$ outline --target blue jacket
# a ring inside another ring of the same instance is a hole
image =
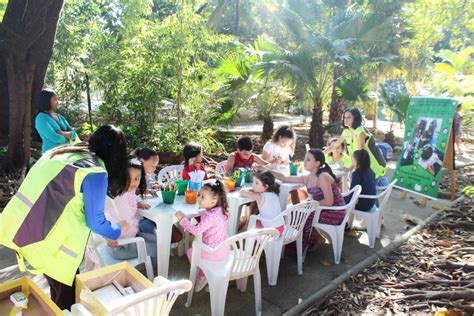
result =
[[[76,138],[76,132],[72,130],[72,129],[66,119],[60,114],[55,114],[59,117],[59,122],[55,120],[52,116],[46,113],[40,112],[36,117],[35,122],[35,126],[42,140],[42,153],[59,146],[70,142],[63,136],[58,133],[60,131],[71,131],[71,139],[73,142]]]

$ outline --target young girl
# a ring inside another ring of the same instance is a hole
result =
[[[237,151],[230,154],[227,160],[227,164],[226,168],[227,172],[232,172],[237,169],[241,168],[248,169],[252,168],[254,163],[258,165],[265,165],[269,163],[264,160],[257,155],[253,153],[253,145],[252,141],[249,136],[239,137],[237,144],[238,146]]]
[[[305,169],[310,173],[306,175],[292,176],[286,176],[278,172],[272,171],[276,178],[286,182],[297,183],[301,183],[305,184],[308,192],[314,200],[319,201],[320,206],[341,206],[346,203],[339,190],[336,179],[331,169],[325,161],[324,153],[319,149],[311,149],[305,154],[304,165]],[[309,216],[305,225],[303,235],[303,250],[311,246],[315,249],[326,241],[316,230],[312,228],[314,213]],[[345,217],[345,211],[334,211],[322,210],[319,219],[319,223],[334,225],[339,225]]]
[[[194,235],[202,235],[202,240],[204,244],[214,248],[228,238],[227,229],[227,221],[228,217],[226,211],[228,207],[224,184],[217,179],[214,184],[207,183],[201,188],[199,198],[199,207],[205,209],[201,214],[199,223],[195,225],[190,222],[181,211],[176,212],[176,216],[180,224],[185,230]],[[204,251],[201,252],[201,257],[206,260],[217,261],[224,260],[230,253],[230,248],[226,248],[211,254]],[[207,283],[205,276],[201,270],[199,271],[195,285],[195,292],[202,290]],[[190,262],[192,258],[192,248],[187,251],[187,256]]]
[[[326,162],[330,165],[334,165],[332,164],[338,165],[341,170],[348,171],[352,170],[352,160],[350,156],[345,153],[344,152],[344,145],[342,142],[339,147],[338,145],[337,147],[332,147],[333,143],[337,142],[338,138],[332,138],[328,141],[327,145],[329,149],[330,148],[327,154],[326,155]]]
[[[271,140],[264,145],[262,155],[262,159],[271,163],[273,169],[284,168],[288,166],[290,162],[290,157],[293,155],[295,147],[295,134],[291,127],[284,125],[277,129],[274,134]]]
[[[353,155],[354,160],[356,165],[356,168],[352,174],[351,181],[351,189],[357,185],[361,185],[362,189],[361,194],[366,195],[376,195],[376,183],[375,176],[374,172],[370,169],[370,156],[366,150],[356,150]],[[375,205],[375,199],[366,199],[360,198],[357,203],[355,209],[362,211],[370,212]],[[349,202],[351,196],[348,196],[346,202]]]
[[[261,216],[264,220],[261,222],[257,220],[256,227],[259,228],[276,228],[281,235],[284,230],[284,220],[281,218],[274,220],[280,213],[281,208],[278,193],[279,195],[279,184],[275,182],[275,177],[270,171],[259,171],[253,175],[253,190],[241,190],[239,195],[254,199],[257,203],[258,209]]]
[[[182,176],[183,180],[190,180],[190,176],[189,173],[198,170],[204,171],[205,175],[204,180],[208,179],[204,166],[202,165],[203,157],[202,152],[202,148],[200,144],[191,142],[185,145],[183,150],[183,154],[185,161],[185,166],[183,170]]]
[[[132,154],[135,157],[142,163],[146,176],[146,180],[147,190],[158,190],[160,189],[159,185],[155,183],[156,176],[155,173],[157,167],[159,163],[159,155],[154,149],[146,148],[138,148],[133,151]]]
[[[120,236],[120,239],[135,237],[138,233],[138,226],[139,222],[138,215],[138,207],[136,197],[136,192],[142,195],[146,193],[146,182],[144,176],[144,170],[140,161],[136,158],[133,158],[128,161],[128,168],[129,178],[127,191],[113,199],[109,197],[106,198],[105,207],[105,214],[107,219],[113,223],[118,223],[125,220],[129,226],[128,231]],[[136,244],[130,244],[119,246],[116,240],[108,240],[109,254],[114,258],[120,260],[124,260],[137,257],[137,251]],[[154,240],[147,240],[147,251],[150,256],[156,257],[156,239]]]

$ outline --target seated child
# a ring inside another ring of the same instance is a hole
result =
[[[137,201],[135,193],[137,192],[142,196],[146,191],[146,182],[144,176],[144,170],[140,161],[136,158],[131,158],[128,163],[129,182],[127,191],[121,195],[114,198],[107,197],[105,203],[105,214],[107,219],[112,223],[118,223],[125,220],[129,226],[128,231],[120,236],[120,239],[131,238],[135,237],[138,233],[138,225],[139,221]],[[118,241],[108,240],[109,254],[114,258],[120,260],[124,260],[137,257],[137,251],[136,244],[129,244],[118,246]],[[151,257],[156,257],[156,239],[154,240],[146,240],[147,248],[147,252]]]
[[[276,228],[281,235],[284,230],[284,222],[283,218],[274,219],[281,213],[281,207],[279,197],[279,185],[276,181],[275,177],[270,171],[258,171],[253,176],[253,190],[248,190],[244,189],[240,191],[240,195],[254,199],[257,203],[259,213],[263,220],[264,221],[257,221],[256,226],[258,228]]]
[[[202,148],[200,144],[191,142],[191,143],[186,144],[183,150],[183,155],[185,160],[184,164],[185,164],[182,175],[183,180],[190,180],[190,176],[189,173],[197,170],[201,170],[205,172],[204,180],[208,180],[208,177],[204,167],[202,164],[203,159]]]
[[[269,162],[272,166],[272,169],[279,169],[284,168],[288,166],[290,162],[290,157],[293,156],[294,151],[295,147],[295,134],[290,126],[284,125],[277,129],[272,137],[272,139],[264,145],[262,155],[262,159]]]
[[[376,195],[376,185],[375,174],[370,167],[370,156],[366,150],[356,150],[353,154],[354,160],[357,168],[353,171],[351,179],[351,189],[357,185],[361,185],[362,189],[361,194],[364,195]],[[356,210],[368,212],[375,210],[374,205],[375,207],[376,199],[369,199],[359,198],[355,208]],[[346,204],[350,201],[351,196],[346,196]]]
[[[333,138],[328,141],[327,145],[329,149],[329,151],[326,155],[326,163],[330,165],[338,165],[341,170],[348,171],[352,170],[352,160],[350,156],[345,153],[344,152],[344,143],[340,143],[342,144],[333,150],[331,146],[332,144],[338,141],[338,138]]]
[[[181,211],[176,212],[176,216],[179,223],[185,230],[194,235],[202,235],[202,242],[208,246],[214,248],[220,244],[228,238],[227,229],[227,221],[228,217],[227,212],[228,205],[224,185],[221,181],[216,180],[214,184],[208,183],[204,184],[200,191],[198,203],[200,208],[204,209],[201,214],[199,223],[195,225],[190,222]],[[230,248],[224,248],[217,252],[213,253],[208,253],[202,249],[201,253],[201,257],[206,260],[217,261],[223,260],[229,256],[230,252]],[[197,276],[197,280],[193,280],[196,293],[203,289],[207,283],[204,273],[200,269]],[[187,257],[191,263],[192,258],[192,247],[187,252]]]
[[[227,172],[232,172],[237,169],[241,168],[246,169],[250,169],[255,162],[258,165],[265,165],[269,163],[264,160],[257,155],[252,152],[253,148],[252,141],[250,137],[245,136],[239,138],[237,143],[238,147],[236,151],[230,154],[227,160],[227,164],[226,169]]]

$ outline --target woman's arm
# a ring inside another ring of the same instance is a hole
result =
[[[105,173],[92,173],[86,176],[81,187],[81,191],[83,194],[85,215],[86,225],[94,232],[107,238],[115,240],[118,239],[121,233],[121,227],[117,224],[111,224],[106,218],[104,212],[104,207],[107,190],[107,174]]]
[[[242,189],[240,192],[240,194],[241,196],[250,198],[254,200],[258,203],[261,203],[262,199],[262,195],[261,193],[257,193],[247,189]]]
[[[63,135],[56,131],[54,129],[50,123],[49,119],[46,114],[38,114],[35,120],[35,127],[37,130],[41,138],[57,144],[62,144],[67,143],[67,139]]]
[[[324,196],[324,199],[319,201],[320,206],[333,206],[334,200],[332,189],[332,181],[334,181],[332,177],[327,173],[323,172],[319,177],[319,182],[318,184],[322,191]]]
[[[70,140],[75,141],[76,137],[76,131],[72,128],[68,122],[64,117],[64,116],[58,114],[58,115],[66,127],[67,129],[70,133]]]
[[[323,151],[324,154],[329,154],[333,150],[341,146],[341,145],[344,141],[344,138],[341,134],[335,142],[334,142]]]

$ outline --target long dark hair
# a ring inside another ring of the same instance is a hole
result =
[[[368,151],[367,151],[363,149],[362,150],[358,150],[354,151],[353,156],[357,163],[357,168],[362,170],[363,171],[368,171],[366,170],[370,169],[370,157]]]
[[[192,142],[187,144],[186,144],[183,149],[183,155],[185,159],[185,166],[188,166],[189,164],[189,159],[196,157],[202,152],[202,148],[200,144]]]
[[[141,174],[140,182],[136,193],[138,193],[142,198],[145,194],[147,189],[146,176],[144,168],[140,161],[135,161],[137,162],[133,161],[139,159],[133,156],[129,156],[127,166],[128,164],[128,169],[132,168],[135,169],[140,170]],[[131,181],[130,176],[128,176],[127,189],[130,184]]]
[[[311,149],[307,152],[313,155],[313,156],[315,160],[320,162],[320,166],[316,174],[318,177],[321,173],[326,172],[332,176],[335,181],[337,179],[329,165],[325,162],[325,156],[322,150],[318,149]]]
[[[88,141],[88,148],[104,161],[108,175],[108,182],[109,194],[113,197],[120,195],[127,190],[128,175],[127,166],[127,152],[124,133],[120,129],[112,125],[104,125],[97,129],[90,137]]]
[[[217,197],[218,201],[217,205],[215,206],[219,206],[222,207],[223,214],[227,216],[228,204],[226,193],[226,190],[224,185],[220,180],[216,180],[215,183],[207,183],[203,185],[202,190],[207,190],[211,191],[213,195]]]
[[[293,139],[294,141],[295,135],[293,129],[289,126],[287,125],[283,125],[276,130],[272,137],[272,142],[276,143],[280,138],[284,138]]]
[[[46,112],[51,110],[51,98],[56,95],[55,91],[51,89],[47,88],[42,90],[39,95],[38,101],[36,105],[38,112]]]
[[[363,120],[361,112],[356,108],[351,108],[353,109],[348,109],[344,111],[344,114],[348,112],[349,112],[352,114],[353,118],[353,123],[351,127],[354,129],[356,129],[362,125]],[[342,122],[342,126],[345,128],[350,128],[344,124],[344,118],[343,116]]]
[[[266,192],[272,192],[276,194],[279,194],[280,190],[279,185],[276,181],[275,176],[269,171],[265,170],[263,171],[259,171],[253,174],[253,177],[255,177],[259,179],[262,183],[268,187]]]
[[[158,156],[158,152],[150,148],[145,147],[143,148],[137,148],[133,151],[131,155],[139,159],[142,159],[146,161],[153,157]]]
[[[108,174],[108,193],[112,198],[122,194],[127,191],[129,178],[127,168],[127,152],[124,134],[120,129],[112,125],[104,125],[97,129],[90,137],[88,142],[82,142],[77,144],[60,146],[48,152],[50,158],[60,154],[69,153],[77,153],[88,154],[93,153],[103,160]]]

